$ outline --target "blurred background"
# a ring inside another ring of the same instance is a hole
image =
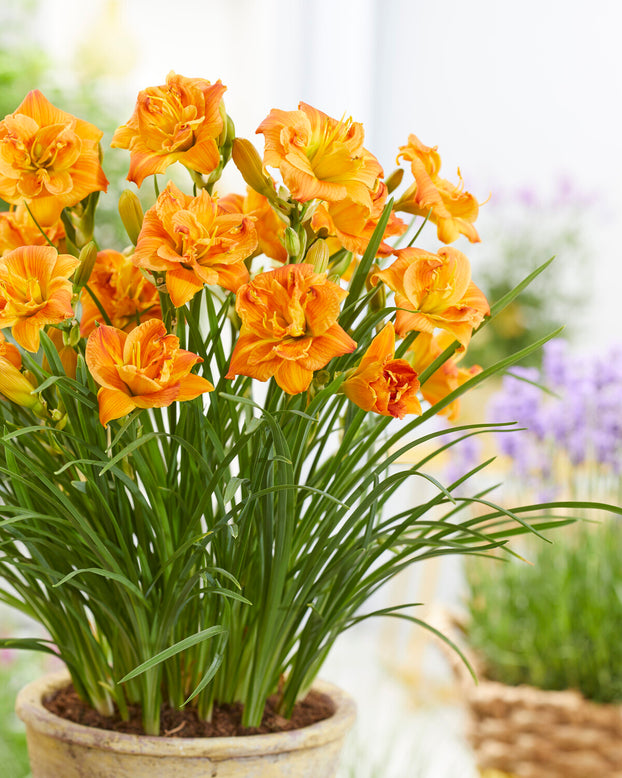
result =
[[[622,253],[617,236],[622,225],[622,4],[617,0],[525,0],[517,4],[484,0],[428,2],[421,0],[192,0],[3,0],[0,10],[0,116],[13,112],[29,89],[39,88],[57,105],[103,128],[107,177],[122,179],[128,152],[107,149],[113,130],[130,117],[138,90],[163,83],[169,70],[226,84],[225,102],[239,135],[254,139],[255,129],[273,106],[291,111],[302,100],[335,117],[350,116],[364,124],[367,146],[390,174],[398,149],[412,133],[441,153],[444,176],[454,181],[459,167],[467,189],[483,202],[477,226],[482,244],[456,244],[472,261],[474,278],[493,301],[551,255],[558,256],[547,274],[497,323],[498,331],[474,340],[475,361],[493,361],[509,343],[512,349],[564,323],[569,351],[582,355],[620,343],[619,311],[622,288]],[[412,633],[378,625],[361,627],[351,639],[346,634],[329,661],[326,674],[356,694],[362,712],[343,776],[394,778],[473,778],[474,760],[463,738],[461,713],[440,656]],[[401,585],[400,598],[454,604],[463,596],[461,571],[451,564],[415,574]],[[0,747],[19,761],[20,734],[7,706]],[[1,654],[0,681],[24,676],[13,655]],[[119,190],[113,188],[103,199],[114,213]],[[1,616],[0,633],[21,629]],[[369,732],[381,729],[379,744],[370,744]],[[223,186],[240,185],[233,175]],[[373,693],[374,709],[365,701]]]

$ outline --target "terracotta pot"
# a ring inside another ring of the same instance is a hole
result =
[[[330,684],[319,682],[313,687],[330,697],[335,707],[334,716],[299,730],[255,736],[211,738],[170,738],[130,735],[92,728],[74,723],[50,713],[42,704],[42,700],[68,682],[68,675],[62,673],[47,676],[26,686],[18,695],[16,706],[17,714],[26,724],[28,747],[33,778],[157,778],[314,778],[330,778],[335,775],[344,738],[354,723],[356,712],[355,703],[347,694]]]

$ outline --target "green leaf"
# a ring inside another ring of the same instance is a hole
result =
[[[104,578],[114,580],[120,583],[135,594],[144,602],[144,596],[140,589],[125,576],[119,573],[98,568],[83,568],[73,571],[65,576],[59,581],[53,585],[53,589],[61,586],[76,576],[88,573],[94,574]]]
[[[157,665],[185,650],[204,641],[212,638],[218,635],[222,635],[228,632],[223,626],[214,626],[203,630],[180,641],[155,655],[132,670],[117,682],[119,684],[124,683],[151,669]]]
[[[0,638],[0,648],[7,649],[32,650],[50,654],[57,657],[59,656],[58,652],[55,648],[55,644],[53,641],[39,638]]]
[[[182,707],[184,707],[193,699],[202,692],[215,675],[217,671],[222,663],[224,657],[222,653],[218,653],[215,657],[199,683],[195,689],[185,701],[183,702]]]
[[[223,499],[225,503],[231,501],[235,494],[238,489],[245,485],[249,483],[249,480],[245,478],[240,478],[236,476],[232,476],[229,480],[225,488]]]
[[[344,312],[340,318],[340,325],[346,329],[351,326],[355,318],[352,313],[346,313],[348,306],[357,301],[365,287],[365,283],[383,237],[393,206],[393,199],[387,200],[387,202],[366,249],[355,272],[350,284],[348,295],[344,304]]]
[[[491,313],[489,319],[484,319],[484,324],[493,318],[503,310],[518,297],[523,290],[527,287],[554,261],[555,257],[554,256],[538,267],[517,285],[491,306]]]

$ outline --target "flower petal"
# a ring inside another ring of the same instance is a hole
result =
[[[181,379],[179,386],[178,401],[191,400],[203,393],[213,391],[214,387],[209,381],[201,376],[190,374]]]
[[[127,415],[137,407],[133,399],[125,393],[119,390],[102,387],[98,392],[99,415],[100,423],[106,428],[109,422]]]
[[[118,373],[118,367],[123,364],[123,356],[124,346],[127,339],[127,334],[116,328],[103,325],[93,330],[88,339],[85,351],[85,360],[89,370],[93,377],[101,386],[111,389],[124,391],[125,387]]]

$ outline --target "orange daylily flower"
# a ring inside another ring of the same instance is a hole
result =
[[[417,394],[419,387],[417,373],[410,363],[403,359],[395,359],[395,332],[392,324],[388,323],[374,339],[362,358],[360,363],[344,382],[342,386],[343,391],[349,399],[364,410],[401,419],[407,414],[421,414],[421,407]]]
[[[189,301],[205,284],[221,286],[233,292],[250,279],[244,260],[254,252],[257,246],[257,237],[252,220],[241,213],[231,213],[203,190],[197,197],[185,195],[170,181],[154,206],[146,212],[133,260],[138,267],[154,271],[166,271],[166,285],[173,304],[178,307]]]
[[[382,168],[376,158],[363,147],[364,134],[362,125],[351,120],[338,121],[304,103],[300,103],[298,111],[285,111],[274,108],[256,131],[265,135],[264,165],[278,168],[293,198],[302,202],[317,198],[332,202],[342,200],[347,197],[359,204],[372,208],[372,195],[377,179],[383,175]]]
[[[337,202],[320,203],[311,220],[312,229],[318,233],[324,229],[328,235],[336,238],[337,245],[331,246],[331,254],[343,247],[354,254],[362,255],[365,251],[384,209],[387,195],[386,185],[379,181],[373,196],[371,209],[348,198]],[[408,226],[392,212],[385,230],[384,238],[402,234]],[[377,255],[383,257],[388,256],[394,251],[391,246],[381,241]]]
[[[459,349],[436,370],[421,386],[421,392],[425,400],[434,405],[475,375],[481,372],[481,367],[476,365],[469,368],[461,368],[458,364],[465,353],[463,349]],[[408,354],[416,371],[420,374],[454,341],[453,335],[444,331],[435,335],[425,332],[420,332],[410,348]],[[460,400],[456,399],[438,413],[445,415],[451,420],[456,420],[459,414]]]
[[[45,416],[45,410],[38,395],[34,393],[37,387],[21,372],[22,364],[21,354],[15,346],[7,342],[4,336],[0,332],[0,395],[13,402],[23,407],[30,408],[36,415]]]
[[[246,195],[230,194],[220,198],[219,204],[222,208],[235,212],[242,213],[252,219],[256,232],[258,241],[257,252],[284,264],[288,259],[288,254],[281,239],[284,235],[286,227],[285,222],[278,217],[267,198],[248,186]]]
[[[436,255],[414,247],[396,250],[397,260],[387,269],[372,273],[371,282],[384,281],[395,293],[395,304],[398,309],[396,316],[396,333],[400,338],[410,331],[433,333],[436,327],[450,332],[465,348],[468,344],[473,331],[490,312],[488,302],[479,288],[472,282],[470,264],[466,256],[452,247],[442,247]]]
[[[161,318],[161,310],[159,296],[156,288],[134,264],[131,258],[113,250],[105,250],[97,253],[96,261],[88,281],[88,287],[97,298],[113,326],[128,332],[141,323],[153,318]],[[81,336],[87,337],[97,324],[106,323],[90,292],[83,288],[80,297],[82,312],[80,330]]]
[[[23,203],[22,205],[13,206],[7,211],[0,212],[0,257],[7,252],[26,245],[50,245],[33,220]],[[63,222],[59,220],[50,225],[39,224],[51,242],[58,245],[65,235]]]
[[[395,210],[425,217],[429,216],[430,221],[436,224],[438,239],[445,243],[452,243],[462,234],[466,236],[470,242],[479,242],[479,237],[473,223],[477,218],[480,204],[470,193],[463,191],[463,182],[459,171],[460,185],[455,185],[439,176],[441,160],[436,147],[427,147],[412,133],[406,146],[401,146],[397,161],[401,158],[411,162],[411,168],[415,181],[395,205]]]
[[[46,246],[24,246],[4,255],[0,260],[0,328],[11,327],[14,339],[26,350],[36,352],[39,348],[41,328],[48,324],[57,324],[74,315],[71,305],[72,285],[68,280],[80,262],[77,258],[67,254],[59,254],[54,247]]]
[[[237,291],[236,310],[242,321],[240,335],[234,349],[226,379],[244,374],[264,382],[273,376],[280,387],[289,394],[298,394],[309,387],[314,371],[321,369],[333,358],[353,351],[357,344],[337,323],[341,302],[348,293],[337,285],[328,281],[325,274],[316,274],[311,264],[289,264],[256,276],[254,280]]]
[[[226,127],[224,104],[222,100],[226,87],[218,80],[214,85],[202,78],[189,78],[170,72],[164,85],[148,88],[139,93],[134,111],[128,122],[115,131],[111,144],[113,148],[130,149],[130,167],[127,179],[140,186],[147,176],[163,172],[175,162],[179,162],[188,168],[203,174],[209,174],[220,165],[219,139]]]
[[[213,385],[203,377],[189,373],[193,366],[203,360],[196,354],[179,348],[179,338],[167,332],[162,320],[152,319],[137,326],[129,334],[117,328],[102,325],[91,332],[87,342],[85,354],[86,363],[93,377],[101,386],[98,392],[99,414],[100,421],[105,428],[111,420],[125,416],[136,408],[166,407],[175,401],[191,400],[206,392],[213,391]]]
[[[0,197],[12,204],[27,202],[38,223],[50,225],[58,219],[64,207],[76,205],[90,193],[107,189],[108,182],[100,164],[99,143],[104,133],[93,125],[55,107],[37,89],[29,93],[17,109],[0,123]]]

